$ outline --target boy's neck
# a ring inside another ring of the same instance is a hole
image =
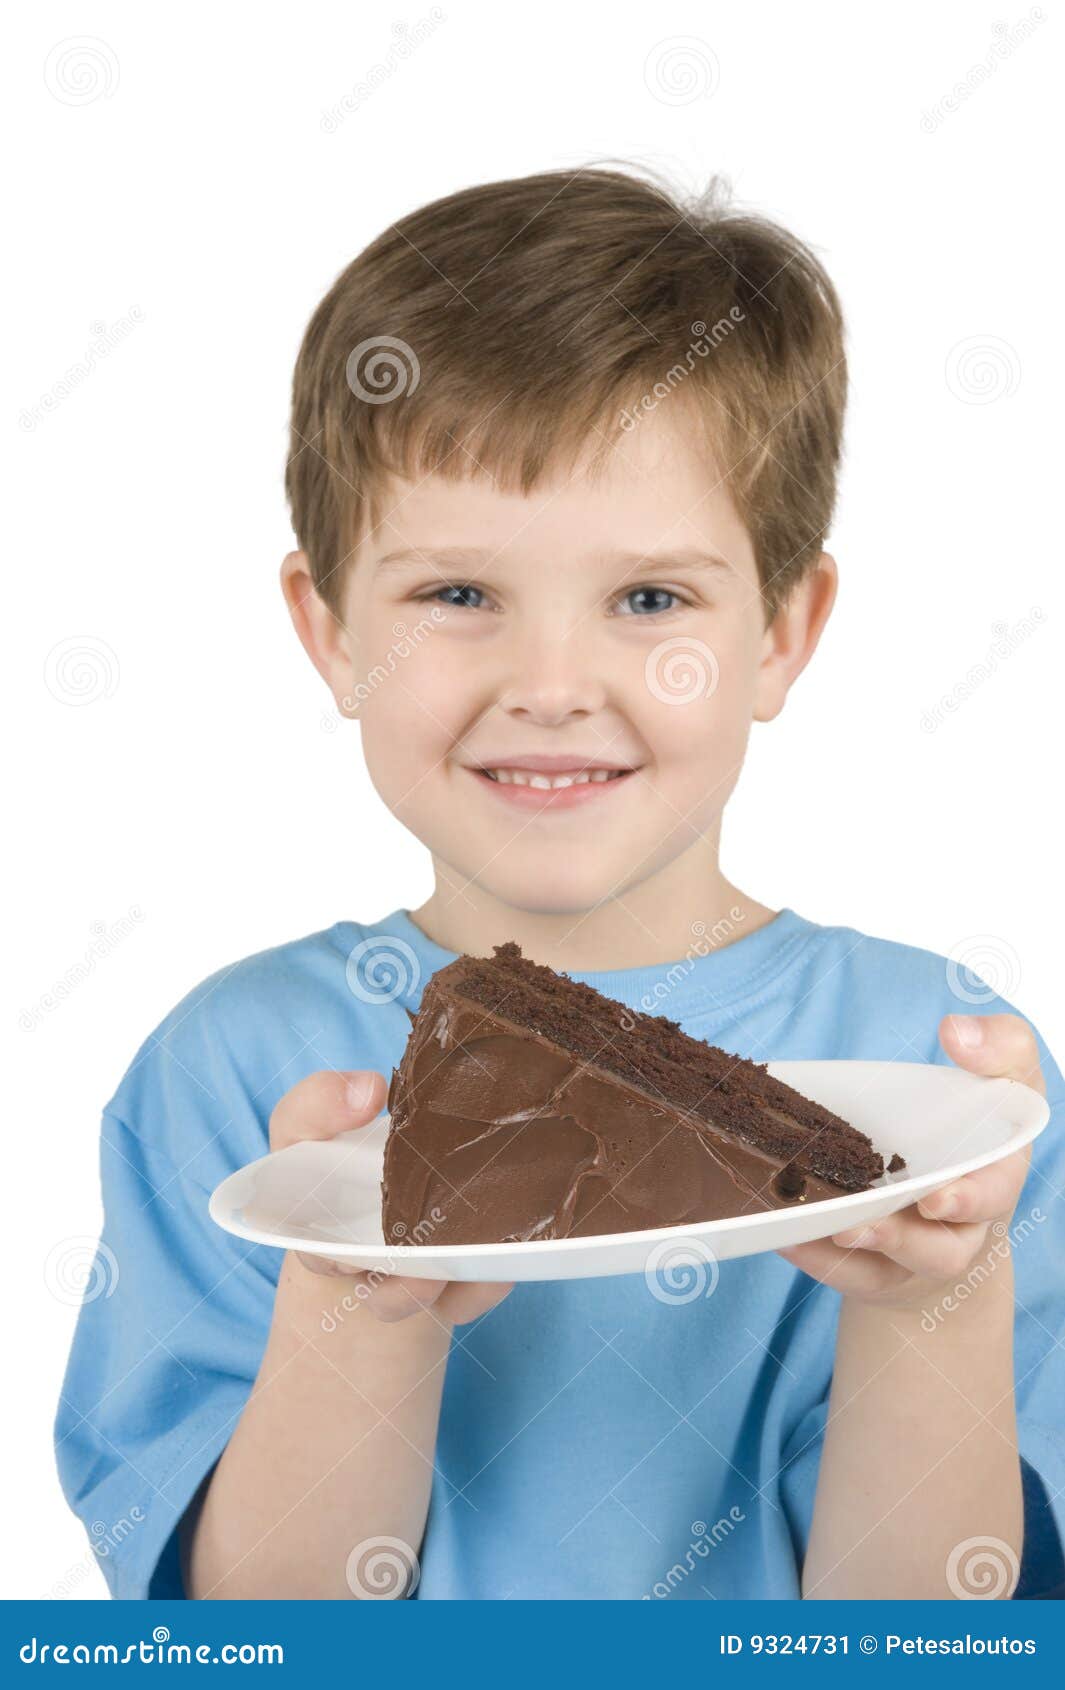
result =
[[[767,924],[777,913],[741,892],[707,861],[688,863],[689,852],[656,875],[585,910],[532,910],[503,902],[475,884],[461,879],[435,858],[436,888],[428,900],[408,913],[417,927],[439,946],[454,952],[490,957],[494,945],[515,939],[528,959],[571,973],[588,973],[674,962],[719,950]]]

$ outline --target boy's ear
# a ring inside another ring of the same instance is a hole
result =
[[[280,574],[282,590],[295,631],[310,659],[329,687],[342,714],[346,714],[345,699],[350,697],[352,682],[352,658],[346,631],[316,590],[307,557],[302,551],[293,551],[284,558]]]
[[[838,587],[838,571],[834,558],[828,552],[821,552],[816,562],[796,586],[765,631],[755,695],[754,721],[771,721],[782,710],[791,686],[811,659],[834,604]]]

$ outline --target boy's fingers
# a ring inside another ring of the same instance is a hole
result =
[[[1046,1096],[1045,1081],[1041,1071],[1038,1047],[1031,1026],[1021,1016],[1005,1013],[989,1015],[970,1015],[950,1014],[943,1017],[938,1030],[941,1045],[954,1062],[972,1072],[991,1077],[1003,1077],[1020,1081]]]
[[[869,1235],[845,1233],[836,1236],[835,1242],[853,1250],[879,1254],[920,1278],[941,1279],[964,1272],[983,1241],[987,1229],[986,1222],[940,1225],[922,1219],[912,1207],[884,1218],[867,1231]]]
[[[1007,1013],[988,1015],[946,1015],[939,1024],[939,1038],[944,1049],[958,1065],[986,1077],[1000,1077],[1020,1081],[1045,1096],[1046,1087],[1033,1028],[1021,1017]],[[986,1221],[1012,1212],[1024,1182],[1031,1151],[1026,1150],[967,1176],[918,1201],[919,1213],[927,1219],[970,1222]]]
[[[314,1275],[326,1277],[347,1276],[355,1276],[360,1271],[332,1258],[304,1252],[296,1251],[294,1253],[301,1266]]]
[[[492,1283],[474,1284],[395,1277],[376,1282],[367,1300],[372,1313],[385,1322],[399,1321],[428,1308],[437,1319],[454,1324],[464,1324],[479,1318],[497,1305],[514,1287],[510,1284]]]
[[[986,1168],[977,1170],[919,1200],[916,1207],[924,1218],[943,1221],[987,1221],[1012,1212],[1023,1186],[1030,1157],[1030,1149],[1026,1148]]]
[[[839,1248],[831,1240],[823,1239],[779,1251],[779,1255],[815,1279],[846,1295],[869,1296],[900,1288],[912,1277],[907,1271],[881,1256],[868,1252]]]
[[[343,1131],[366,1124],[379,1114],[385,1103],[387,1085],[382,1075],[371,1070],[351,1071],[322,1070],[307,1076],[290,1089],[276,1105],[270,1120],[270,1146],[273,1151],[304,1140],[329,1139]]]
[[[336,1262],[328,1256],[311,1256],[305,1251],[292,1251],[301,1268],[306,1268],[307,1273],[315,1273],[324,1278],[333,1278],[336,1273],[340,1273],[340,1262]]]
[[[437,1305],[441,1317],[460,1325],[479,1318],[488,1312],[504,1299],[513,1288],[513,1284],[493,1283],[463,1284],[451,1281]]]
[[[439,1300],[447,1287],[447,1281],[409,1278],[397,1276],[379,1276],[365,1281],[368,1291],[366,1302],[370,1312],[379,1320],[386,1323],[397,1322],[433,1307]]]

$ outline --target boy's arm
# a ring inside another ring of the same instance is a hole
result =
[[[828,1416],[801,1592],[805,1598],[944,1598],[993,1593],[1007,1598],[1016,1582],[1023,1539],[1023,1508],[1013,1389],[1013,1269],[1007,1252],[978,1287],[929,1331],[919,1308],[880,1307],[845,1298],[841,1311]]]
[[[1025,1179],[1031,1152],[1025,1150],[967,1176],[860,1233],[848,1233],[780,1253],[843,1294],[830,1400],[801,1591],[806,1598],[946,1598],[988,1593],[1007,1598],[1015,1587],[1023,1540],[1023,1501],[1014,1398],[1014,1289],[1008,1225]],[[1045,1092],[1034,1034],[1017,1015],[944,1017],[939,1038],[954,1061],[979,1073],[1005,1075]],[[965,1297],[949,1296],[965,1280]]]
[[[451,1327],[428,1311],[391,1325],[374,1318],[367,1303],[354,1298],[349,1277],[313,1274],[288,1254],[282,1266],[269,1340],[251,1396],[212,1477],[187,1544],[187,1589],[191,1598],[351,1598],[373,1571],[365,1553],[353,1557],[350,1584],[347,1568],[353,1550],[373,1539],[396,1540],[387,1563],[399,1578],[404,1560],[413,1569],[427,1515],[440,1400]]]
[[[492,1308],[511,1287],[500,1285],[461,1285],[353,1272],[289,1253],[283,1260],[268,1339],[255,1384],[198,1507],[189,1508],[181,1532],[186,1593],[194,1598],[302,1599],[401,1596],[412,1592],[429,1503],[441,1394],[453,1323],[468,1322]],[[302,1139],[327,1138],[371,1121],[383,1106],[385,1083],[379,1074],[324,1072],[309,1075],[282,1098],[271,1119],[271,1147],[276,1150]]]

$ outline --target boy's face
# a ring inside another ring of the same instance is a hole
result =
[[[602,477],[559,478],[526,497],[500,493],[487,478],[393,483],[384,500],[385,516],[351,565],[336,642],[317,640],[317,659],[340,705],[361,722],[365,760],[380,797],[434,855],[438,873],[457,895],[467,888],[529,913],[582,913],[661,874],[686,853],[715,846],[720,815],[740,772],[752,720],[773,717],[806,656],[807,621],[796,633],[784,612],[767,631],[751,543],[714,466],[688,446],[678,406],[676,423],[658,413],[621,438]],[[483,772],[534,767],[536,758],[572,759],[575,770],[607,767],[628,772],[554,791],[494,778]]]

